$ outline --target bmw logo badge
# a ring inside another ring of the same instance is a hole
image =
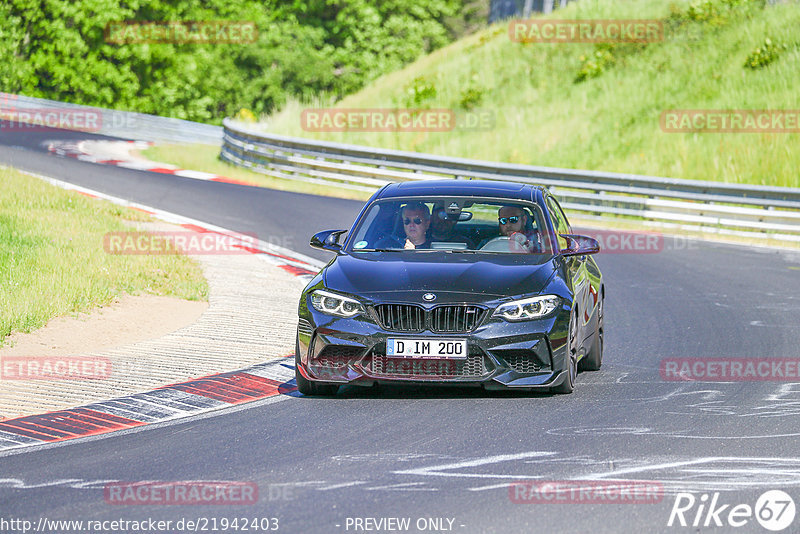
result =
[[[428,302],[433,301],[436,299],[436,295],[432,293],[427,293],[423,295],[423,299]]]

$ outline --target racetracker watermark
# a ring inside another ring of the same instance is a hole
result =
[[[103,116],[101,111],[88,108],[62,109],[54,108],[37,108],[23,109],[0,106],[0,131],[29,132],[37,132],[55,128],[87,132],[98,132],[102,128]]]
[[[12,356],[5,356],[0,359],[0,380],[97,380],[108,379],[112,372],[112,364],[110,359],[101,357],[82,356],[74,357],[66,357],[54,356],[50,357]]]
[[[258,502],[259,494],[258,485],[254,482],[228,481],[142,481],[138,482],[110,482],[104,486],[104,500],[107,504],[116,505],[251,505]]]
[[[256,234],[223,234],[212,232],[203,233],[191,231],[159,231],[151,232],[131,231],[107,232],[103,239],[103,247],[108,254],[119,255],[165,255],[176,254],[199,255],[229,255],[248,254],[253,252],[258,242]]]
[[[306,109],[300,114],[301,128],[306,131],[317,132],[446,132],[456,130],[489,130],[494,128],[496,123],[496,115],[494,110],[488,109],[462,110],[444,109],[376,108],[320,108],[318,109]]]
[[[800,358],[666,358],[661,360],[659,370],[662,380],[669,381],[731,382],[742,381],[762,381],[797,382],[800,378]]]
[[[600,253],[635,254],[649,254],[662,252],[664,248],[664,236],[656,232],[641,232],[610,230],[587,230],[582,232],[582,234],[597,240],[600,245]]]
[[[652,481],[628,480],[567,480],[553,481],[534,480],[514,482],[509,485],[509,499],[515,504],[651,504],[661,502],[664,494],[663,483]]]
[[[647,19],[595,19],[577,20],[524,19],[511,21],[509,28],[509,36],[512,41],[524,43],[623,43],[632,42],[637,43],[658,42],[664,40],[664,27],[662,21]]]
[[[111,22],[105,27],[104,35],[106,42],[113,44],[247,44],[256,42],[258,37],[258,29],[254,21],[237,21],[217,20],[215,21],[123,21]]]
[[[667,133],[800,133],[800,110],[757,110],[683,109],[664,110],[660,117],[660,128]]]

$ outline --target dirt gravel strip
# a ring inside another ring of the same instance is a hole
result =
[[[110,362],[110,372],[98,379],[3,380],[0,396],[0,431],[0,449],[63,438],[67,439],[196,412],[264,397],[293,390],[285,356],[293,354],[297,300],[304,285],[323,265],[319,261],[263,241],[247,240],[246,253],[230,255],[197,255],[209,284],[209,307],[195,323],[159,338],[76,356],[89,361]],[[41,175],[33,175],[55,185],[150,213],[156,218],[181,226],[180,231],[212,232],[235,237],[235,232],[177,215],[127,201]],[[264,371],[263,362],[270,362],[272,371]],[[105,401],[111,403],[101,410],[96,408]],[[125,411],[124,405],[139,407]]]

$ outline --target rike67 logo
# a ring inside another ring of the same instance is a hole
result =
[[[765,529],[776,532],[786,530],[794,521],[796,510],[794,500],[786,492],[779,490],[771,490],[762,494],[757,500],[754,507],[744,503],[736,504],[722,503],[719,491],[710,496],[706,493],[699,496],[682,492],[677,494],[666,526],[697,527],[722,527],[735,528],[749,525],[754,518]]]

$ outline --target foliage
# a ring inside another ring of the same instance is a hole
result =
[[[461,91],[458,100],[458,105],[461,109],[472,110],[482,103],[486,91],[479,83],[479,76],[475,73]]]
[[[405,100],[404,104],[406,108],[420,108],[429,101],[436,98],[437,92],[435,84],[427,78],[421,76],[412,80],[410,84],[406,87],[405,94]]]
[[[698,41],[707,35],[707,31],[720,30],[724,27],[752,17],[765,6],[765,0],[692,0],[684,7],[673,3],[669,5],[670,13],[662,22],[668,39],[673,40]],[[600,76],[627,56],[644,52],[649,43],[632,43],[610,44],[601,43],[596,45],[594,51],[590,54],[580,56],[581,65],[574,79],[575,84]],[[761,47],[761,56],[755,57],[756,61],[768,61],[751,68],[758,68],[774,60],[777,56],[772,57],[773,50]]]
[[[261,115],[282,107],[288,97],[307,100],[326,93],[338,98],[356,90],[379,75],[400,68],[428,52],[447,44],[467,23],[456,29],[461,0],[432,0],[422,3],[411,0],[289,0],[188,0],[143,2],[139,0],[86,0],[79,2],[35,2],[31,0],[6,0],[0,7],[0,91],[118,109],[124,109],[199,121],[218,122],[244,108]],[[108,43],[104,31],[109,24],[124,21],[219,21],[253,21],[259,30],[256,42],[248,44]]]
[[[593,53],[588,56],[583,55],[579,57],[582,64],[576,76],[575,81],[579,82],[599,76],[615,63],[615,58],[613,54],[613,48],[608,46],[603,47],[598,47]]]
[[[653,19],[665,22],[664,39],[649,43],[621,43],[606,47],[616,60],[599,76],[574,84],[576,73],[584,61],[603,47],[597,44],[567,43],[525,44],[510,40],[506,21],[452,44],[396,72],[384,76],[336,105],[342,108],[383,108],[402,103],[409,85],[416,77],[435,81],[436,97],[426,102],[426,107],[453,109],[457,117],[488,117],[476,128],[459,121],[451,131],[379,131],[310,132],[303,130],[300,115],[309,105],[295,102],[272,116],[260,126],[280,135],[312,137],[329,141],[466,158],[564,168],[590,169],[690,179],[800,187],[800,134],[791,131],[791,116],[784,123],[786,132],[665,132],[661,119],[668,110],[782,110],[791,115],[800,85],[800,44],[796,28],[800,27],[800,3],[778,2],[763,8],[763,2],[751,0],[730,8],[716,0],[727,14],[723,26],[683,19],[691,0],[676,0],[673,10],[665,0],[583,0],[570,3],[552,19]],[[789,44],[778,59],[766,68],[751,70],[741,67],[745,59],[768,36],[772,42]],[[458,108],[475,72],[483,92],[481,104],[467,113]]]
[[[766,38],[764,43],[753,50],[746,59],[744,66],[751,69],[757,69],[762,68],[775,61],[779,57],[781,52],[789,48],[787,44],[779,44],[773,43],[770,38]]]

